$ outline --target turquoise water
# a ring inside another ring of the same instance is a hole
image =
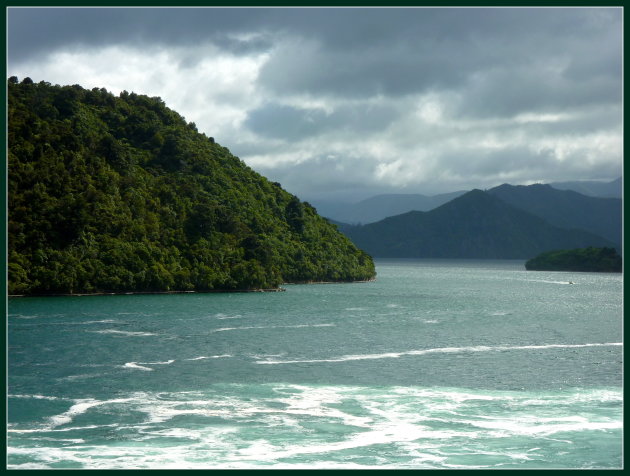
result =
[[[524,271],[523,261],[441,261],[389,260],[377,262],[378,281],[368,283],[288,285],[285,293],[143,295],[10,299],[8,324],[8,468],[600,468],[622,468],[622,275],[614,274],[568,273]]]

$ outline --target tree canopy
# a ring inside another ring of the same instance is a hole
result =
[[[588,247],[586,248],[567,250],[556,250],[543,253],[527,261],[525,264],[526,270],[565,271],[606,272],[622,272],[622,258],[614,248],[606,247],[600,248]]]
[[[194,290],[228,290],[276,287],[285,282],[368,280],[375,275],[373,260],[309,206],[253,170],[166,105],[160,98],[125,92],[116,96],[101,88],[87,90],[78,85],[63,86],[12,77],[8,82],[8,294],[30,294]]]

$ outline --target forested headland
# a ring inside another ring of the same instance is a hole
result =
[[[525,264],[527,270],[600,272],[622,272],[622,257],[618,254],[614,248],[602,247],[604,248],[588,247],[579,249],[565,250],[556,250],[543,253],[527,261]]]
[[[123,91],[118,97],[99,87],[89,90],[77,85],[63,86],[12,77],[8,82],[8,294],[51,294],[113,292],[196,291],[274,288],[285,282],[368,280],[375,276],[374,261],[309,206],[253,170],[166,105],[161,99]]]

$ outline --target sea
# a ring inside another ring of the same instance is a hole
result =
[[[363,283],[285,285],[286,293],[204,293],[10,298],[8,304],[7,468],[12,469],[486,469],[618,469],[623,467],[623,279],[622,274],[526,271],[523,261],[377,260],[377,280]]]

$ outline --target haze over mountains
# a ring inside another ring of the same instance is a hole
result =
[[[551,187],[561,190],[571,190],[589,196],[608,198],[622,198],[622,182],[621,177],[610,182],[588,181],[574,181],[550,183]]]
[[[487,191],[473,190],[429,211],[411,211],[364,225],[338,224],[339,228],[359,247],[375,257],[510,259],[526,259],[548,250],[594,246],[616,247],[621,252],[621,231],[622,225],[621,198],[589,197],[570,190],[559,190],[547,185],[515,186],[506,184]]]
[[[387,217],[404,213],[412,210],[421,211],[427,211],[435,208],[463,194],[467,191],[459,191],[431,196],[419,194],[382,194],[354,203],[348,203],[328,201],[311,201],[321,215],[337,221],[352,224],[363,224],[375,222]]]
[[[413,210],[418,211],[429,211],[465,193],[469,190],[461,190],[453,192],[429,196],[421,194],[380,194],[354,203],[336,201],[318,200],[309,199],[310,203],[315,206],[320,214],[334,221],[355,225],[371,223]],[[571,190],[587,196],[606,198],[622,198],[622,182],[619,178],[610,182],[588,181],[557,182],[548,184],[555,189],[562,190]]]

